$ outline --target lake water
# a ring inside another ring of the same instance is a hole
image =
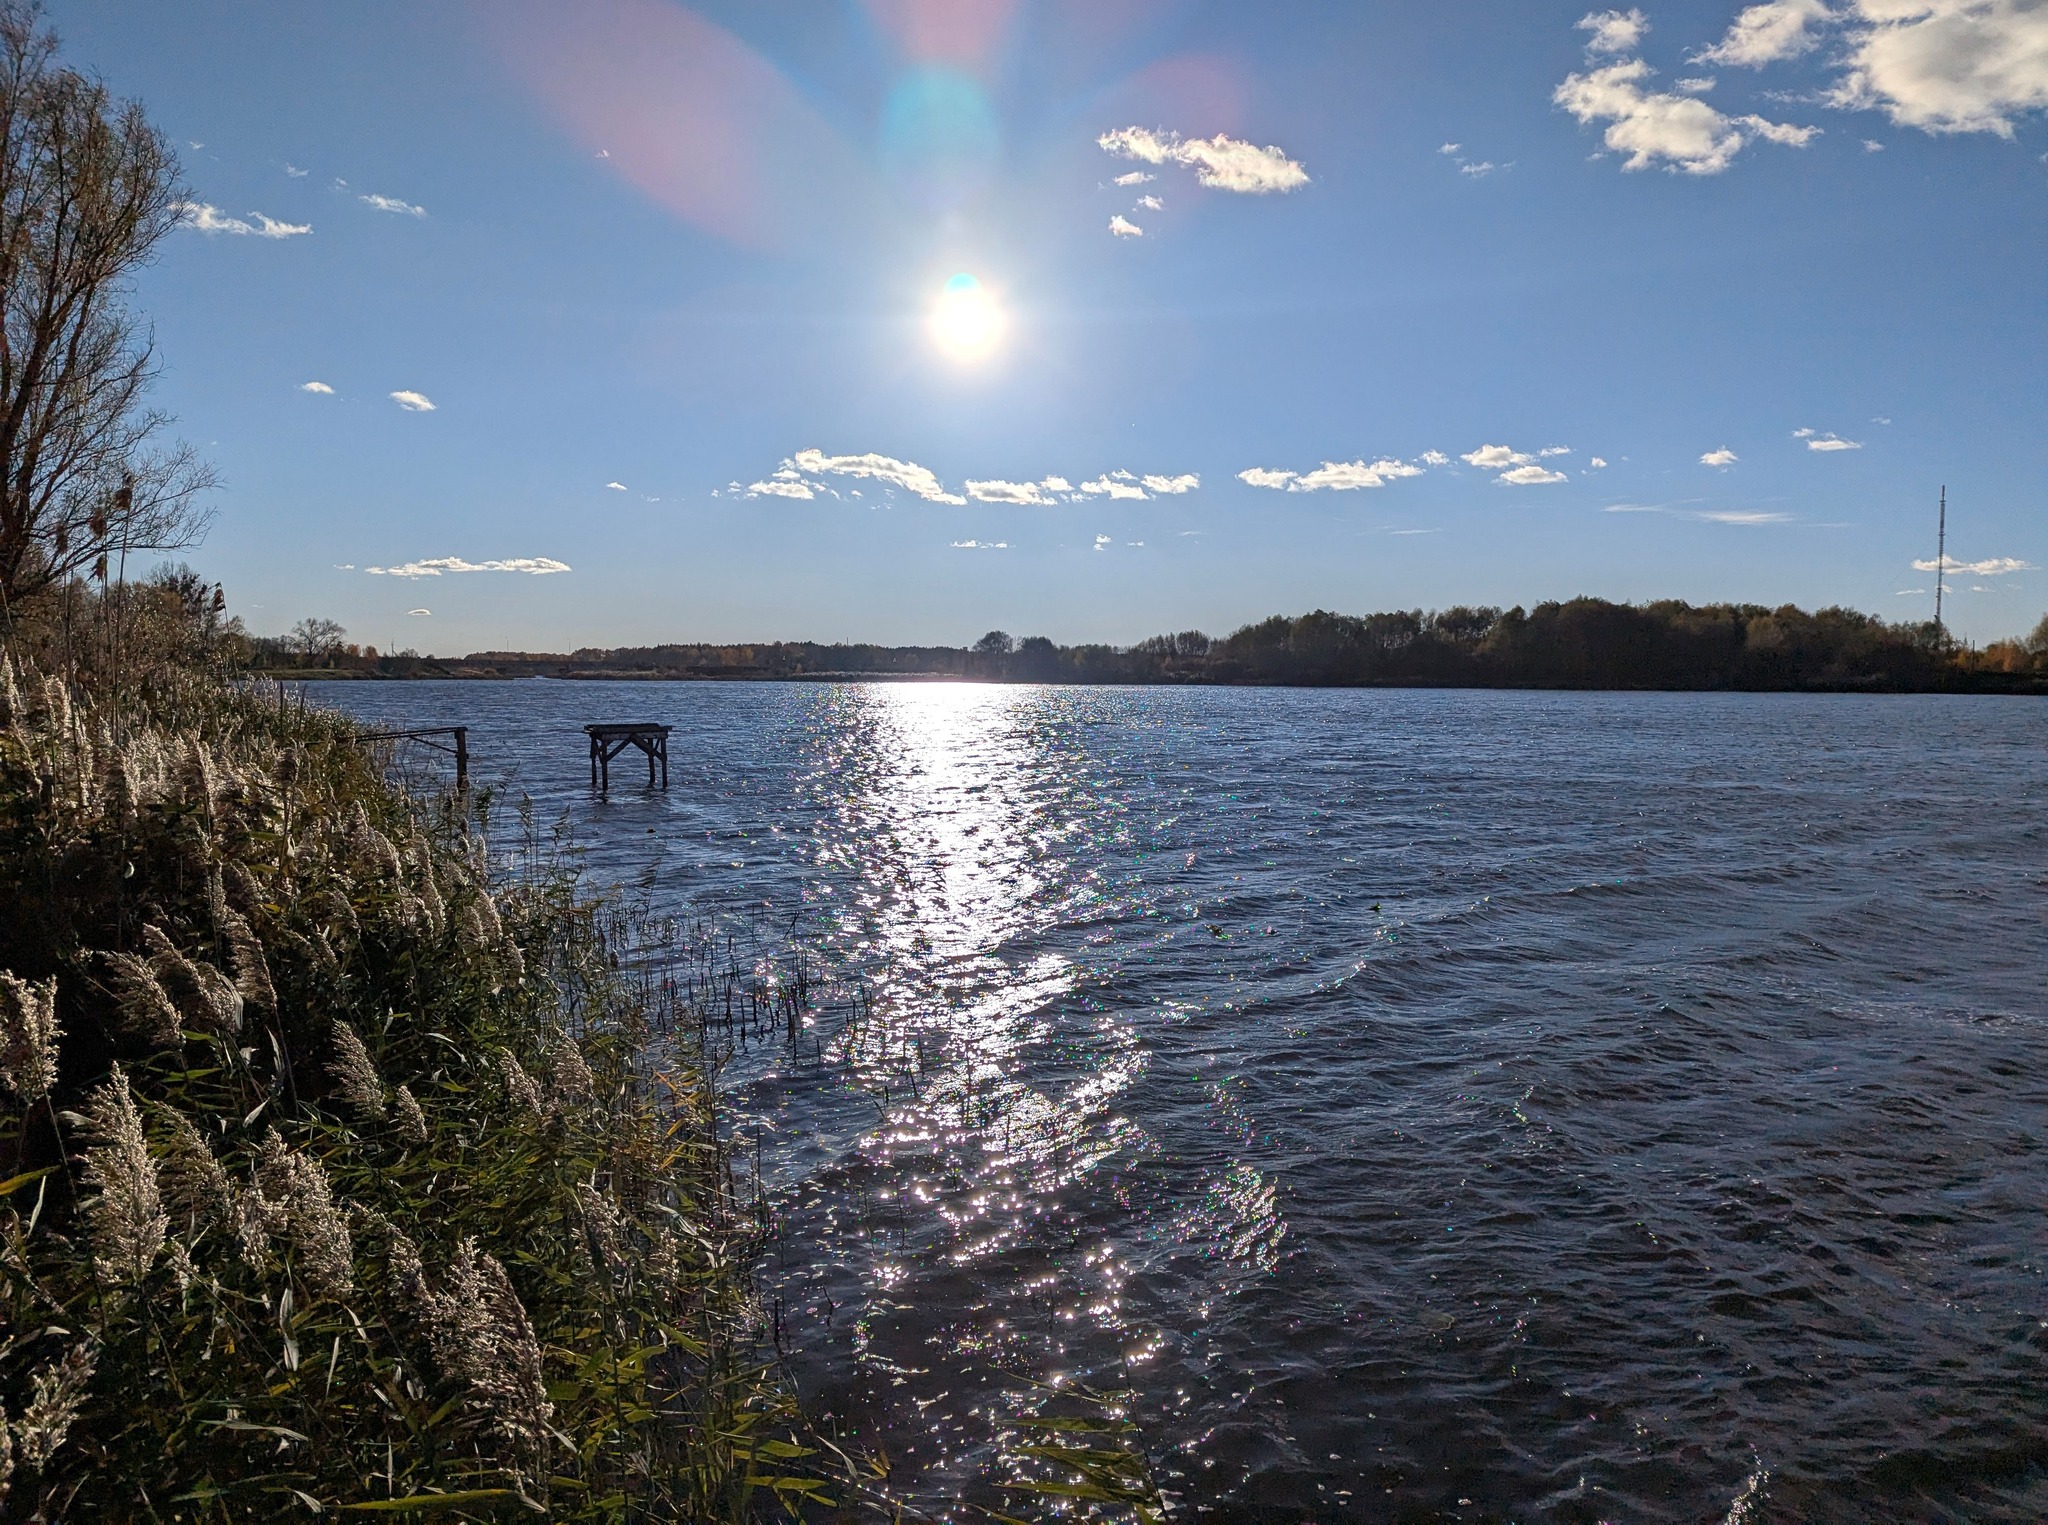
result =
[[[500,779],[574,826],[596,878],[644,885],[657,904],[801,927],[838,965],[879,970],[876,1015],[792,1065],[771,1046],[731,1071],[741,1137],[759,1134],[783,1234],[763,1271],[810,1407],[885,1443],[900,1488],[940,1502],[988,1463],[987,1437],[1046,1381],[1127,1392],[1155,1473],[1186,1517],[1563,1521],[2028,1520],[2048,1519],[2048,705],[1966,698],[522,682],[313,685],[318,699],[380,723],[468,723],[479,780]],[[582,723],[627,718],[674,724],[670,790],[650,792],[622,759],[608,799],[590,793]]]

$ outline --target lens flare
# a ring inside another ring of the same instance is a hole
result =
[[[956,362],[971,363],[987,359],[999,346],[1007,329],[1007,318],[986,288],[972,274],[960,273],[948,278],[930,315],[929,326],[933,340],[943,354]]]

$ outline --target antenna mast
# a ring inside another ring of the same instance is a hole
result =
[[[1942,642],[1945,633],[1942,622],[1942,609],[1946,561],[1945,552],[1946,496],[1944,484],[1941,490],[1938,539],[1936,601],[1935,618],[1937,641]]]

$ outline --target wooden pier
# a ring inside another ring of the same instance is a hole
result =
[[[668,737],[674,727],[650,723],[585,725],[590,745],[591,784],[593,788],[608,791],[610,762],[629,747],[636,747],[646,754],[648,762],[648,784],[655,785],[658,762],[660,787],[668,788]]]
[[[452,755],[455,763],[457,791],[466,791],[468,787],[468,762],[467,727],[456,726],[372,732],[360,735],[357,740],[367,743],[411,740]],[[436,739],[441,737],[451,738],[446,742]]]

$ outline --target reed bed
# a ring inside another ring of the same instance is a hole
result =
[[[684,1043],[650,1041],[675,1015],[650,1008],[619,914],[535,857],[526,873],[494,877],[477,814],[450,800],[435,807],[390,787],[345,722],[252,697],[195,674],[100,702],[62,679],[0,661],[0,1428],[0,1519],[266,1520],[321,1515],[543,1516],[556,1520],[737,1519],[829,1499],[785,1389],[759,1355],[765,1342],[746,1276],[763,1218],[735,1189],[708,1085]]]

